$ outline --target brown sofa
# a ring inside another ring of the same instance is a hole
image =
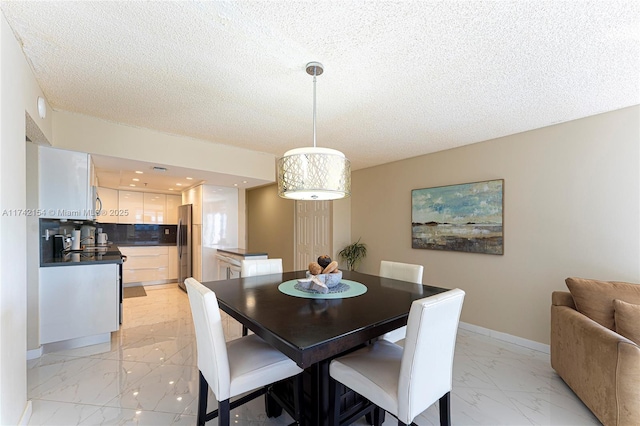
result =
[[[559,375],[605,426],[623,426],[640,425],[640,346],[577,311],[571,292],[554,291],[552,295],[551,318],[551,365]]]

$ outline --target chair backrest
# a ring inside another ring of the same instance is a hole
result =
[[[424,267],[420,265],[411,264],[396,262],[381,260],[380,267],[379,276],[383,277],[411,282],[421,284],[422,282]]]
[[[241,263],[241,277],[247,277],[274,274],[283,272],[282,262],[282,258],[276,258],[274,259],[244,260]]]
[[[452,389],[452,373],[455,344],[459,320],[465,294],[461,289],[454,289],[449,291],[414,301],[410,310],[398,385],[398,419],[408,424],[420,413]]]
[[[198,367],[215,395],[218,401],[230,398],[230,371],[227,350],[220,313],[215,293],[193,278],[187,278],[185,281],[196,333],[197,357]]]

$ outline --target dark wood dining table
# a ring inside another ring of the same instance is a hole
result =
[[[396,280],[352,271],[343,271],[343,279],[363,284],[367,289],[365,293],[355,297],[328,299],[311,299],[284,294],[278,288],[281,283],[305,277],[305,270],[285,273],[207,282],[202,283],[215,292],[221,309],[294,361],[305,370],[306,376],[304,390],[307,397],[305,412],[309,424],[321,426],[328,425],[330,416],[329,373],[329,363],[334,358],[364,345],[383,334],[406,324],[411,303],[415,300],[444,292],[448,289]]]

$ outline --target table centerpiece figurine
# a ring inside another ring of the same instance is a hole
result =
[[[342,273],[338,268],[338,261],[332,261],[328,255],[323,255],[319,257],[317,262],[311,262],[306,273],[307,278],[298,280],[299,285],[308,290],[313,290],[319,293],[325,294],[329,292],[329,289],[338,285],[342,278]]]

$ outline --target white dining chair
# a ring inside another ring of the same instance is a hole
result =
[[[283,272],[282,262],[282,258],[275,258],[273,259],[243,260],[241,262],[241,277],[247,277],[281,273]]]
[[[256,335],[239,338],[226,343],[224,336],[220,313],[215,293],[193,278],[189,278],[185,281],[196,333],[197,361],[199,372],[199,389],[197,419],[197,426],[204,426],[206,422],[218,416],[218,425],[228,426],[230,422],[230,410],[235,408],[265,393],[267,385],[295,376],[294,393],[294,412],[290,413],[301,425],[302,417],[302,379],[300,374],[304,371],[290,359]],[[218,401],[218,409],[207,414],[207,397],[209,386]],[[230,403],[231,398],[256,389],[258,390]]]
[[[334,396],[333,413],[333,424],[339,425],[340,393],[337,388],[338,382],[346,386],[397,418],[399,426],[410,425],[416,417],[439,399],[440,419],[441,426],[449,426],[451,422],[450,411],[450,392],[452,388],[452,375],[455,344],[460,314],[465,294],[461,289],[454,289],[439,294],[414,301],[411,305],[404,348],[386,340],[377,340],[372,344],[345,356],[334,359],[330,365],[330,392]],[[355,415],[348,418],[345,425],[359,418]]]
[[[279,273],[283,273],[282,258],[274,258],[272,259],[242,260],[241,263],[241,271],[240,273],[241,277],[248,277],[266,275]],[[242,336],[247,336],[248,330],[243,324],[242,329]]]
[[[423,265],[410,264],[404,263],[381,260],[380,265],[379,276],[381,277],[410,282],[416,284],[421,284],[422,282],[424,268]],[[379,338],[383,339],[391,342],[398,343],[405,339],[406,331],[406,326],[404,326],[386,333]]]

